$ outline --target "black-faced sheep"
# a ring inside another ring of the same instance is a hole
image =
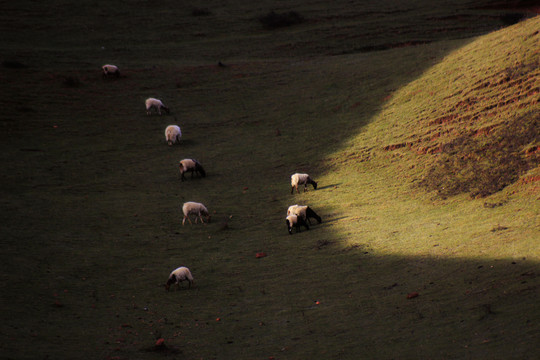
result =
[[[168,145],[170,146],[174,144],[178,144],[180,143],[180,139],[182,135],[180,127],[176,125],[170,125],[166,127],[165,132],[165,137]]]
[[[304,226],[309,231],[309,227],[305,220],[300,216],[294,215],[291,214],[286,217],[286,223],[288,230],[289,234],[292,235],[293,227],[293,225],[296,229],[296,233],[300,232],[300,226]]]
[[[200,163],[195,159],[182,159],[179,164],[179,168],[181,176],[181,181],[185,181],[185,175],[183,175],[187,172],[191,172],[191,178],[193,178],[194,173],[198,173],[201,177],[205,177],[206,173],[204,169]]]
[[[302,217],[305,221],[306,219],[310,226],[311,225],[310,218],[315,218],[320,225],[322,221],[321,217],[316,214],[314,210],[312,210],[309,206],[293,205],[289,207],[287,211],[287,215],[296,215]]]
[[[178,289],[180,288],[180,282],[187,280],[188,282],[188,288],[190,288],[194,281],[193,277],[190,271],[187,267],[179,267],[170,273],[172,274],[170,274],[166,284],[165,283],[165,288],[168,292],[172,284],[176,284]]]
[[[198,217],[201,221],[201,223],[204,223],[202,216],[203,216],[208,220],[206,221],[210,223],[211,217],[206,207],[201,203],[191,202],[184,203],[182,208],[184,216],[182,223],[184,226],[186,218],[191,225],[192,223],[190,219],[190,215],[195,215],[195,222],[196,224]]]
[[[119,76],[120,78],[120,71],[118,67],[115,65],[107,64],[102,66],[103,76],[104,77],[114,76],[118,78]]]
[[[169,108],[164,105],[161,100],[153,98],[149,98],[145,100],[145,104],[147,113],[147,115],[150,115],[152,109],[155,109],[158,114],[161,115],[161,109],[163,109],[166,113],[170,113]]]
[[[298,189],[298,185],[304,185],[304,192],[308,191],[307,190],[307,186],[308,184],[312,184],[315,190],[316,188],[317,190],[317,184],[313,179],[312,181],[311,177],[307,174],[296,173],[291,176],[291,193],[292,195],[295,188],[298,194],[299,193]]]

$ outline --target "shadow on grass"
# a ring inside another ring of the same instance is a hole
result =
[[[334,188],[341,185],[343,183],[334,183],[336,184],[327,185],[320,187],[317,188],[317,192],[319,190],[329,189],[330,188]]]

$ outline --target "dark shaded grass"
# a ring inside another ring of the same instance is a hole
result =
[[[263,16],[259,17],[259,20],[265,28],[270,29],[274,29],[278,28],[291,26],[303,23],[305,21],[304,17],[295,11],[291,11],[286,13],[277,13],[272,11],[267,14]]]

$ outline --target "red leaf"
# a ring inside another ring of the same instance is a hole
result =
[[[165,342],[166,341],[162,338],[160,338],[156,341],[155,346],[164,346]]]

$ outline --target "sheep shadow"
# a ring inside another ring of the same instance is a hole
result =
[[[203,178],[202,176],[198,174],[194,174],[192,179],[191,174],[192,173],[186,173],[185,176],[186,180],[182,181],[181,180],[181,176],[182,175],[178,174],[178,180],[184,183],[192,181],[196,182],[203,181],[204,181],[209,178],[211,179],[215,177],[219,178],[221,174],[212,172],[210,173],[206,172],[206,174]]]
[[[340,183],[335,183],[337,184],[332,184],[321,187],[318,187],[317,190],[322,190],[330,188],[333,188],[338,186],[342,184]]]
[[[343,217],[339,217],[328,219],[328,220],[323,218],[323,220],[321,224],[320,225],[331,223],[338,222],[336,221],[342,220],[347,218],[347,216],[341,216]]]

